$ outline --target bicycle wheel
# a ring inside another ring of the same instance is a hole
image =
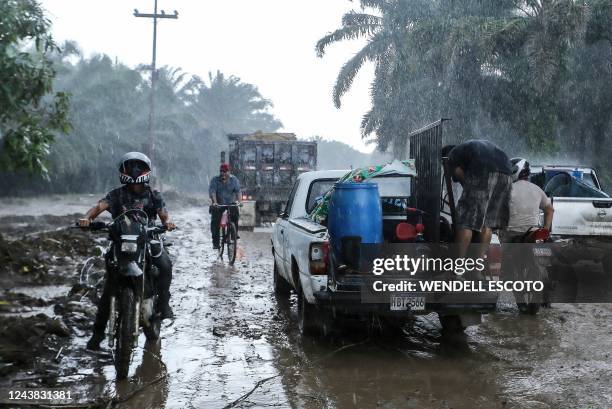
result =
[[[226,235],[227,241],[226,239],[228,249],[227,253],[229,264],[233,265],[235,261],[237,248],[237,235],[236,228],[234,223],[230,223],[227,230]]]
[[[219,258],[221,258],[223,257],[226,240],[226,228],[222,227],[220,227],[220,232],[219,237],[220,241],[219,248]]]

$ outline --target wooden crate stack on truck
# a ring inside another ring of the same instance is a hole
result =
[[[317,147],[316,142],[298,140],[293,133],[264,133],[259,131],[251,134],[228,134],[229,144],[229,163],[233,173],[239,178],[241,185],[244,205],[241,211],[241,227],[253,227],[262,223],[274,221],[282,209],[291,189],[298,175],[304,172],[315,170],[317,161]]]

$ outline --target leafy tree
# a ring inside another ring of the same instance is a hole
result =
[[[5,0],[0,3],[0,160],[3,167],[14,170],[23,169],[33,173],[47,173],[45,161],[56,131],[66,132],[70,129],[66,116],[68,108],[68,94],[61,92],[50,95],[56,73],[50,55],[58,49],[49,32],[50,24],[36,0]]]
[[[40,178],[26,180],[23,174],[7,172],[0,179],[0,191],[5,194],[56,192],[102,192],[118,183],[116,166],[118,158],[125,152],[134,150],[147,152],[149,143],[149,104],[151,93],[149,72],[140,67],[133,69],[105,55],[98,55],[84,59],[75,43],[63,44],[64,53],[50,54],[57,68],[56,89],[71,94],[71,104],[68,115],[73,126],[69,135],[58,135],[54,144],[50,147],[48,181]],[[219,161],[219,153],[228,144],[224,132],[243,132],[261,129],[271,131],[277,130],[280,122],[266,110],[272,104],[260,95],[254,86],[219,73],[209,85],[177,68],[163,67],[158,69],[155,95],[156,111],[154,130],[156,138],[154,160],[158,179],[165,186],[171,185],[182,190],[201,190],[206,187],[208,174],[216,174]]]
[[[457,140],[481,134],[507,142],[513,136],[532,149],[549,150],[554,148],[553,138],[558,127],[558,94],[565,75],[572,45],[579,37],[586,9],[572,0],[458,0],[366,0],[360,2],[362,10],[372,10],[376,15],[351,11],[344,16],[341,28],[319,40],[316,49],[320,57],[329,44],[348,39],[367,38],[367,45],[343,66],[333,91],[335,105],[340,106],[340,98],[350,86],[356,73],[366,60],[375,63],[375,77],[371,87],[372,109],[363,117],[362,130],[364,135],[376,133],[379,148],[404,150],[406,133],[436,118],[451,117],[450,130]]]

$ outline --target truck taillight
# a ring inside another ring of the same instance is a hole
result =
[[[329,242],[318,242],[310,244],[309,261],[310,271],[311,275],[326,275],[328,272],[328,264]]]
[[[499,280],[501,275],[502,261],[502,250],[501,245],[497,244],[491,244],[487,252],[487,258],[489,270],[490,275],[495,279]]]

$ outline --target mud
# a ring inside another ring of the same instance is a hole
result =
[[[238,260],[233,268],[220,261],[212,250],[208,230],[208,214],[204,208],[184,207],[174,213],[179,230],[168,235],[175,245],[169,249],[175,264],[172,303],[177,319],[163,323],[161,343],[146,346],[142,335],[126,382],[116,382],[109,348],[95,354],[84,349],[95,308],[96,291],[101,265],[93,259],[84,267],[89,273],[84,283],[73,287],[82,277],[84,259],[95,256],[94,247],[104,245],[97,236],[82,237],[87,246],[58,247],[46,249],[69,252],[71,273],[61,274],[63,287],[45,287],[39,292],[19,290],[2,299],[14,306],[1,312],[2,334],[15,328],[29,329],[22,337],[49,341],[27,347],[30,355],[40,357],[35,364],[26,360],[7,369],[0,386],[58,386],[71,389],[78,403],[125,408],[200,408],[253,407],[337,408],[356,407],[405,408],[612,408],[612,306],[607,304],[555,304],[534,317],[519,315],[510,295],[500,303],[499,313],[487,316],[481,326],[469,328],[463,337],[444,338],[436,315],[420,316],[411,328],[389,338],[353,326],[324,340],[302,339],[297,328],[295,296],[285,301],[276,299],[272,291],[272,263],[269,232],[241,232]],[[595,266],[583,266],[579,275],[593,277]],[[53,232],[30,238],[54,237]],[[61,263],[48,262],[49,271]],[[35,250],[30,256],[39,260]],[[60,335],[66,327],[69,334]]]

